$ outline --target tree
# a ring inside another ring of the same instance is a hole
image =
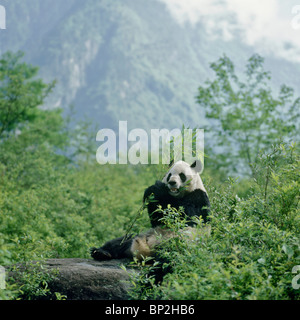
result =
[[[16,53],[6,52],[0,60],[0,138],[17,128],[19,124],[32,121],[36,117],[38,110],[37,108],[43,104],[44,100],[54,86],[55,82],[54,81],[49,84],[45,84],[41,79],[36,79],[38,68],[20,61],[24,55],[21,51]]]
[[[281,86],[278,97],[274,97],[270,85],[270,73],[265,71],[263,67],[264,58],[256,54],[249,59],[246,68],[244,83],[239,79],[235,73],[234,65],[227,56],[223,56],[216,62],[210,65],[215,74],[217,79],[205,82],[206,86],[200,86],[196,100],[205,110],[206,118],[211,119],[211,124],[205,129],[209,131],[215,145],[220,152],[214,158],[219,167],[225,167],[231,172],[254,175],[252,164],[256,162],[261,150],[269,151],[271,146],[282,141],[287,142],[295,139],[299,128],[297,121],[299,117],[300,97],[293,99],[294,90],[286,85]]]

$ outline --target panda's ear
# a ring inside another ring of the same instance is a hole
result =
[[[193,170],[197,172],[201,172],[202,170],[202,164],[200,160],[195,160],[193,164],[190,166]]]

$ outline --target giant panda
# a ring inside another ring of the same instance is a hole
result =
[[[187,222],[187,229],[189,233],[194,225],[193,217],[201,217],[205,223],[208,218],[210,202],[199,173],[201,170],[201,162],[197,160],[191,165],[183,161],[179,161],[174,164],[172,164],[162,180],[149,187],[145,190],[143,200],[147,207],[152,228],[144,233],[134,236],[124,237],[120,237],[107,242],[101,248],[91,248],[91,256],[96,260],[104,260],[136,257],[139,259],[155,255],[155,249],[163,240],[174,236],[174,232],[166,228],[162,223],[163,211],[169,205],[177,209],[183,207]],[[162,210],[157,210],[160,206]]]

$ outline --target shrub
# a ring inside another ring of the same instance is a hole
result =
[[[133,276],[131,280],[134,284],[131,294],[134,299],[252,299],[300,299],[300,292],[292,288],[292,268],[300,263],[300,243],[299,239],[300,219],[298,206],[299,194],[299,156],[294,145],[289,147],[281,145],[274,147],[272,153],[260,155],[260,162],[256,167],[256,172],[261,171],[260,178],[252,182],[252,194],[247,198],[241,199],[235,195],[235,183],[234,179],[229,179],[225,185],[218,187],[207,186],[211,201],[211,235],[207,237],[198,237],[193,240],[187,239],[180,231],[178,237],[170,240],[159,249],[160,254],[168,258],[174,271],[166,276],[161,284],[155,285],[153,279],[149,278],[149,270],[155,266],[141,267],[141,273]],[[166,213],[166,218],[176,232],[181,226],[181,221],[168,219],[173,215]],[[201,231],[202,226],[199,222],[197,228]],[[266,184],[268,180],[268,187],[266,193]],[[270,167],[266,166],[266,159]]]

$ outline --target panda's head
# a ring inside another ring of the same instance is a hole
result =
[[[202,168],[201,162],[197,160],[191,165],[183,161],[179,161],[173,164],[165,176],[162,181],[169,189],[169,194],[175,197],[180,198],[184,197],[187,194],[192,192],[197,189],[201,189],[202,191],[206,192],[199,174]]]

